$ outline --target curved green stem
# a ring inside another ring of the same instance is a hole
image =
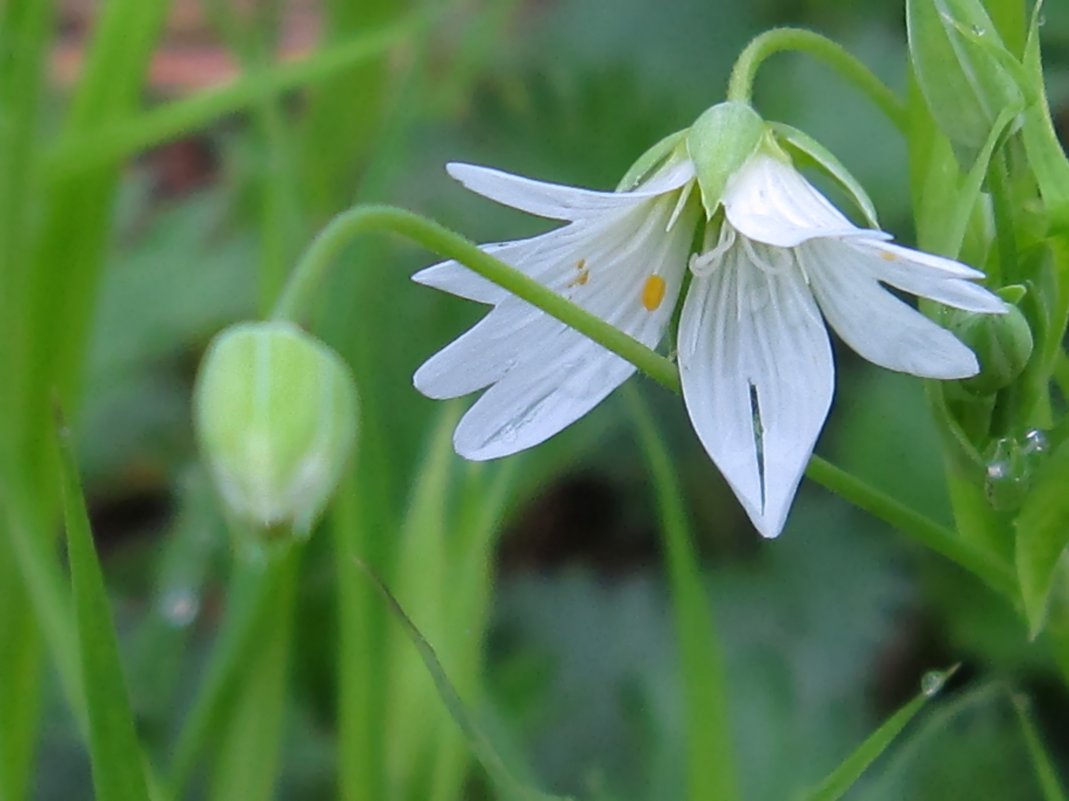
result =
[[[1015,598],[1017,593],[1015,576],[1011,569],[994,554],[959,536],[954,530],[937,523],[899,501],[870,486],[860,479],[813,454],[806,470],[807,477],[829,490],[905,533],[926,547],[941,554],[978,577],[995,590],[1006,597]]]
[[[900,131],[905,132],[908,125],[908,115],[906,106],[891,89],[857,58],[840,45],[824,36],[808,30],[793,28],[776,28],[761,34],[751,41],[736,60],[729,82],[727,99],[749,103],[752,97],[754,80],[758,69],[769,57],[779,52],[794,51],[804,52],[824,62],[868,97],[895,126]]]
[[[433,221],[406,210],[384,206],[358,206],[335,217],[313,241],[296,266],[274,310],[274,319],[292,319],[306,312],[310,298],[331,261],[358,235],[373,231],[390,231],[405,237],[440,255],[459,261],[474,272],[584,334],[629,362],[660,384],[678,393],[681,389],[678,374],[672,362],[618,329],[502,261],[484,252],[473,242]]]

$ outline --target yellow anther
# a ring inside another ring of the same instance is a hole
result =
[[[657,275],[649,275],[645,281],[642,290],[642,304],[649,311],[655,311],[662,303],[666,293],[666,283],[664,279]]]

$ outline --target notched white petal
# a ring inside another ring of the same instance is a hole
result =
[[[448,173],[470,190],[504,205],[542,217],[561,220],[579,220],[631,205],[642,200],[679,188],[693,177],[693,168],[688,163],[674,163],[660,172],[637,190],[629,192],[610,192],[591,190],[543,182],[476,165],[453,163],[447,165]]]
[[[856,253],[841,243],[827,241],[808,243],[798,251],[822,311],[839,336],[853,349],[868,360],[886,368],[923,377],[943,379],[965,378],[976,374],[978,367],[975,355],[952,334],[886,290],[870,272]]]
[[[936,301],[949,306],[982,313],[1005,313],[1007,309],[1004,302],[996,295],[972,280],[983,277],[983,273],[958,262],[883,242],[870,243],[853,240],[847,244],[857,253],[852,259],[848,253],[846,260],[865,270],[871,277],[909,293]]]
[[[794,265],[754,265],[749,259],[749,251],[740,244],[726,252],[715,270],[695,278],[685,301],[680,325],[679,358],[684,397],[690,419],[703,444],[735,492],[760,534],[771,538],[779,534],[829,408],[833,389],[833,367],[827,332],[801,274]]]
[[[540,444],[583,416],[635,372],[635,367],[569,328],[565,336],[570,342],[557,352],[557,358],[548,357],[539,364],[529,364],[525,370],[512,372],[485,392],[460,421],[454,435],[454,446],[458,454],[471,460],[479,461],[507,456]]]

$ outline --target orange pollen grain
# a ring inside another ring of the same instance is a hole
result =
[[[889,262],[898,260],[895,254],[888,251],[880,251],[880,257],[884,260]]]
[[[586,259],[581,258],[577,261],[576,265],[576,269],[583,272],[586,268]]]
[[[645,309],[652,312],[658,308],[663,302],[666,292],[666,283],[664,279],[657,275],[649,275],[645,281],[642,290],[642,303]]]
[[[574,281],[574,283],[581,286],[586,284],[589,279],[589,272],[585,271],[580,272]]]

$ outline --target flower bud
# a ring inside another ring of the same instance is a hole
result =
[[[728,181],[759,147],[766,134],[765,122],[748,104],[735,101],[726,101],[710,108],[699,117],[688,132],[686,141],[689,157],[694,165],[704,207],[709,218],[715,214]]]
[[[1007,305],[1007,312],[1003,314],[981,314],[955,309],[948,309],[944,318],[945,325],[967,346],[976,354],[981,369],[977,375],[959,381],[958,386],[975,396],[989,396],[1012,383],[1023,371],[1033,351],[1033,339],[1029,324],[1019,309],[1013,305]]]
[[[980,0],[907,0],[906,11],[910,54],[915,75],[933,118],[941,131],[955,146],[966,167],[971,166],[1004,109],[1023,108],[1023,95],[1015,80],[1000,60],[1013,59],[1002,42],[994,25]]]
[[[306,535],[325,507],[340,480],[355,440],[357,397],[350,369],[337,354],[290,322],[238,323],[219,333],[210,344],[200,368],[194,392],[194,421],[199,444],[228,511],[238,520],[265,531],[289,527],[298,535]]]

